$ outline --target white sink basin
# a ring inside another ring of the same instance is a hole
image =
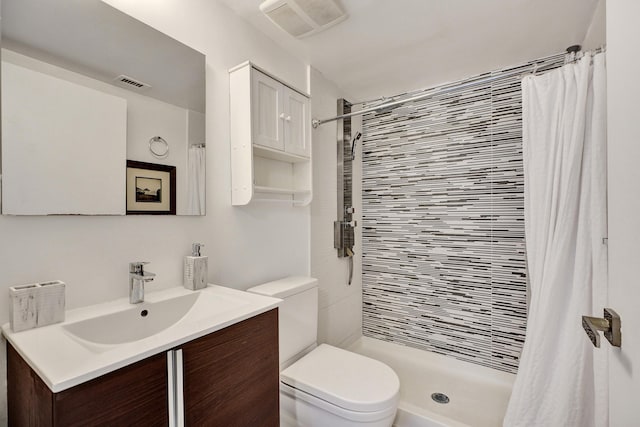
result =
[[[93,343],[110,345],[126,343],[142,339],[154,335],[175,324],[187,314],[192,308],[201,294],[193,293],[155,302],[146,302],[133,306],[129,309],[73,323],[62,325],[65,330],[76,337]]]
[[[52,392],[56,393],[175,347],[277,307],[281,300],[214,285],[210,285],[199,291],[192,291],[178,287],[147,293],[144,303],[133,305],[129,303],[128,297],[112,301],[67,311],[65,322],[13,333],[8,322],[2,326],[3,335],[35,371]]]

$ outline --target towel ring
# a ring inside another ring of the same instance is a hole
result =
[[[167,142],[162,137],[158,136],[153,136],[149,141],[149,149],[153,156],[160,159],[163,159],[167,157],[169,153],[169,146]]]

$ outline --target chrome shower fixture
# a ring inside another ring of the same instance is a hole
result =
[[[351,159],[352,161],[355,160],[355,150],[357,142],[357,141],[361,139],[362,135],[361,131],[360,133],[359,131],[353,139],[352,138],[351,149]]]
[[[351,285],[354,271],[353,264],[355,237],[355,228],[357,224],[354,218],[355,211],[353,206],[352,189],[353,168],[352,164],[353,150],[356,142],[361,136],[360,131],[352,140],[351,135],[351,119],[347,117],[338,121],[337,132],[337,219],[334,223],[334,247],[339,258],[346,258],[348,262],[348,277],[347,284]],[[351,104],[342,98],[337,101],[338,114],[351,113]]]

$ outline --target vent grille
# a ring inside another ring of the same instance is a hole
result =
[[[302,19],[292,8],[285,4],[277,8],[266,13],[271,20],[277,23],[288,32],[295,37],[299,37],[307,33],[311,32],[314,28]]]
[[[320,0],[296,0],[296,3],[302,11],[314,21],[320,27],[325,26],[341,18],[344,14],[337,5],[337,4],[332,1]]]
[[[293,36],[300,38],[319,32],[344,20],[347,16],[338,5],[335,0],[266,0],[260,5],[260,9],[270,20]]]
[[[123,86],[128,88],[132,88],[138,90],[142,90],[146,89],[151,88],[151,85],[145,83],[135,79],[129,76],[124,75],[120,75],[113,80]]]

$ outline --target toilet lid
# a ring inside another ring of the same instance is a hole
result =
[[[323,344],[283,371],[281,373],[281,381],[290,386],[348,410],[364,412],[379,411],[395,404],[399,391],[399,379],[392,369],[379,361],[325,344]]]

